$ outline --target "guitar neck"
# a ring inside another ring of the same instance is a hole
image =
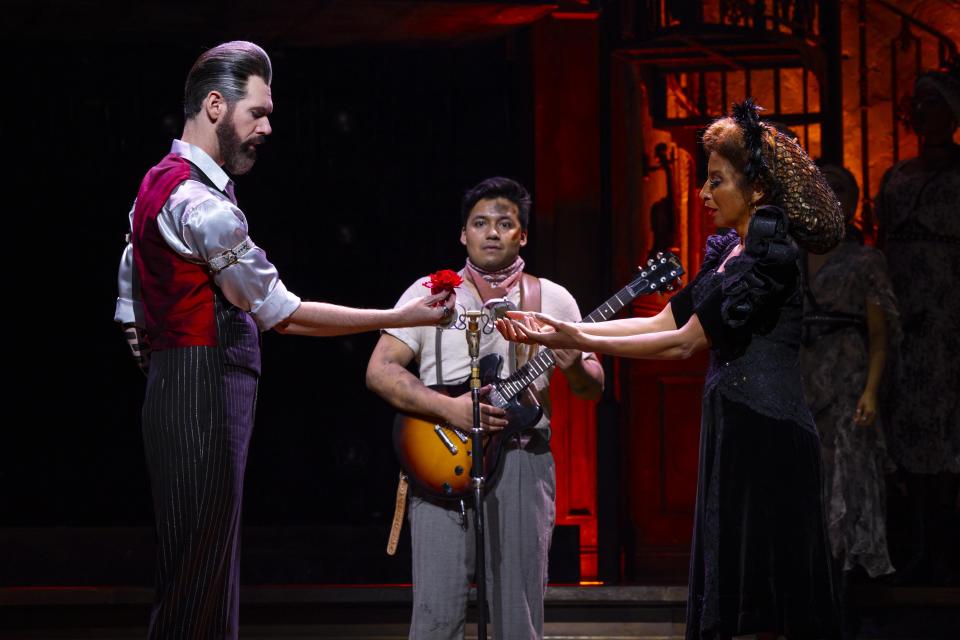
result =
[[[636,298],[636,294],[632,293],[629,287],[625,287],[613,296],[583,319],[583,322],[597,322],[609,320],[611,318]]]
[[[543,349],[531,360],[507,378],[496,384],[497,389],[506,401],[510,401],[518,395],[539,377],[556,364],[555,354],[549,349]],[[598,322],[607,320],[613,317],[637,296],[628,287],[624,287],[582,320],[582,322]]]

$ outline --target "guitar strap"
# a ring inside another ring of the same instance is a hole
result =
[[[401,470],[396,495],[395,510],[394,514],[386,551],[388,555],[395,555],[397,548],[405,514],[407,494],[409,486],[409,482],[406,476]]]
[[[407,477],[401,470],[396,495],[395,508],[386,551],[388,555],[395,555],[403,525],[409,488],[409,482]],[[520,310],[540,312],[542,308],[541,285],[539,278],[523,272],[520,281]],[[437,327],[435,333],[435,352],[436,382],[443,385],[441,348],[443,328]],[[514,363],[514,370],[536,355],[536,349],[527,352],[523,363]],[[516,359],[516,348],[511,351],[511,358]]]
[[[539,278],[524,272],[521,277],[520,288],[520,309],[523,311],[542,312],[541,283]]]
[[[520,282],[520,302],[519,307],[520,311],[542,312],[541,284],[540,279],[525,272],[523,272]],[[537,355],[538,345],[530,345],[525,348],[518,344],[514,344],[514,348],[510,352],[513,361],[511,371],[515,371]]]

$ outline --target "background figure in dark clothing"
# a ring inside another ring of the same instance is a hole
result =
[[[303,301],[287,290],[265,253],[249,237],[246,217],[238,207],[232,175],[244,174],[254,166],[257,146],[270,134],[272,64],[263,49],[249,42],[227,42],[202,54],[187,76],[184,105],[186,123],[180,140],[174,140],[170,154],[146,174],[130,215],[131,234],[120,265],[116,320],[123,324],[134,356],[148,378],[142,414],[144,446],[151,483],[157,534],[156,588],[148,632],[149,638],[204,639],[238,637],[240,524],[244,472],[253,425],[261,362],[259,333],[271,329],[302,335],[341,335],[380,328],[434,324],[449,315],[453,297],[443,294],[416,299],[396,310],[367,310]]]
[[[898,357],[894,358],[885,424],[890,452],[899,468],[900,489],[904,492],[907,527],[904,558],[897,565],[905,580],[948,582],[957,580],[958,500],[958,474],[960,470],[960,384],[960,299],[955,282],[960,269],[960,147],[953,141],[960,117],[960,60],[942,70],[922,74],[915,83],[910,120],[919,137],[920,155],[897,164],[885,173],[877,200],[880,245],[886,257],[902,316],[904,338]]]
[[[847,236],[837,247],[822,255],[805,252],[803,343],[800,360],[804,378],[804,393],[821,437],[824,469],[824,501],[832,553],[842,571],[841,596],[845,611],[845,631],[853,638],[859,625],[848,586],[856,572],[864,572],[872,578],[895,571],[889,557],[886,530],[886,475],[896,470],[888,454],[878,406],[878,395],[888,351],[894,349],[900,340],[899,317],[883,255],[872,247],[863,246],[852,222],[860,193],[855,178],[847,169],[833,165],[821,165],[821,169],[839,199],[847,220]]]

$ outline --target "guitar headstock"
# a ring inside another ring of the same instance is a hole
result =
[[[635,296],[657,292],[674,290],[679,279],[685,272],[679,258],[668,252],[662,252],[647,261],[646,265],[640,267],[640,273],[627,287]]]

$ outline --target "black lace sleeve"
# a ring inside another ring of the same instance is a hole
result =
[[[699,301],[694,299],[694,291],[703,279],[704,275],[717,268],[726,254],[738,241],[738,235],[732,230],[722,235],[712,235],[707,240],[704,260],[697,274],[691,282],[673,297],[670,301],[672,313],[678,328],[683,327],[693,314]]]
[[[758,208],[751,220],[742,254],[732,259],[726,264],[723,275],[722,291],[723,295],[720,312],[724,324],[735,329],[748,326],[763,319],[763,311],[780,305],[797,291],[799,273],[797,263],[798,249],[793,239],[788,236],[789,220],[782,209],[771,205]]]

